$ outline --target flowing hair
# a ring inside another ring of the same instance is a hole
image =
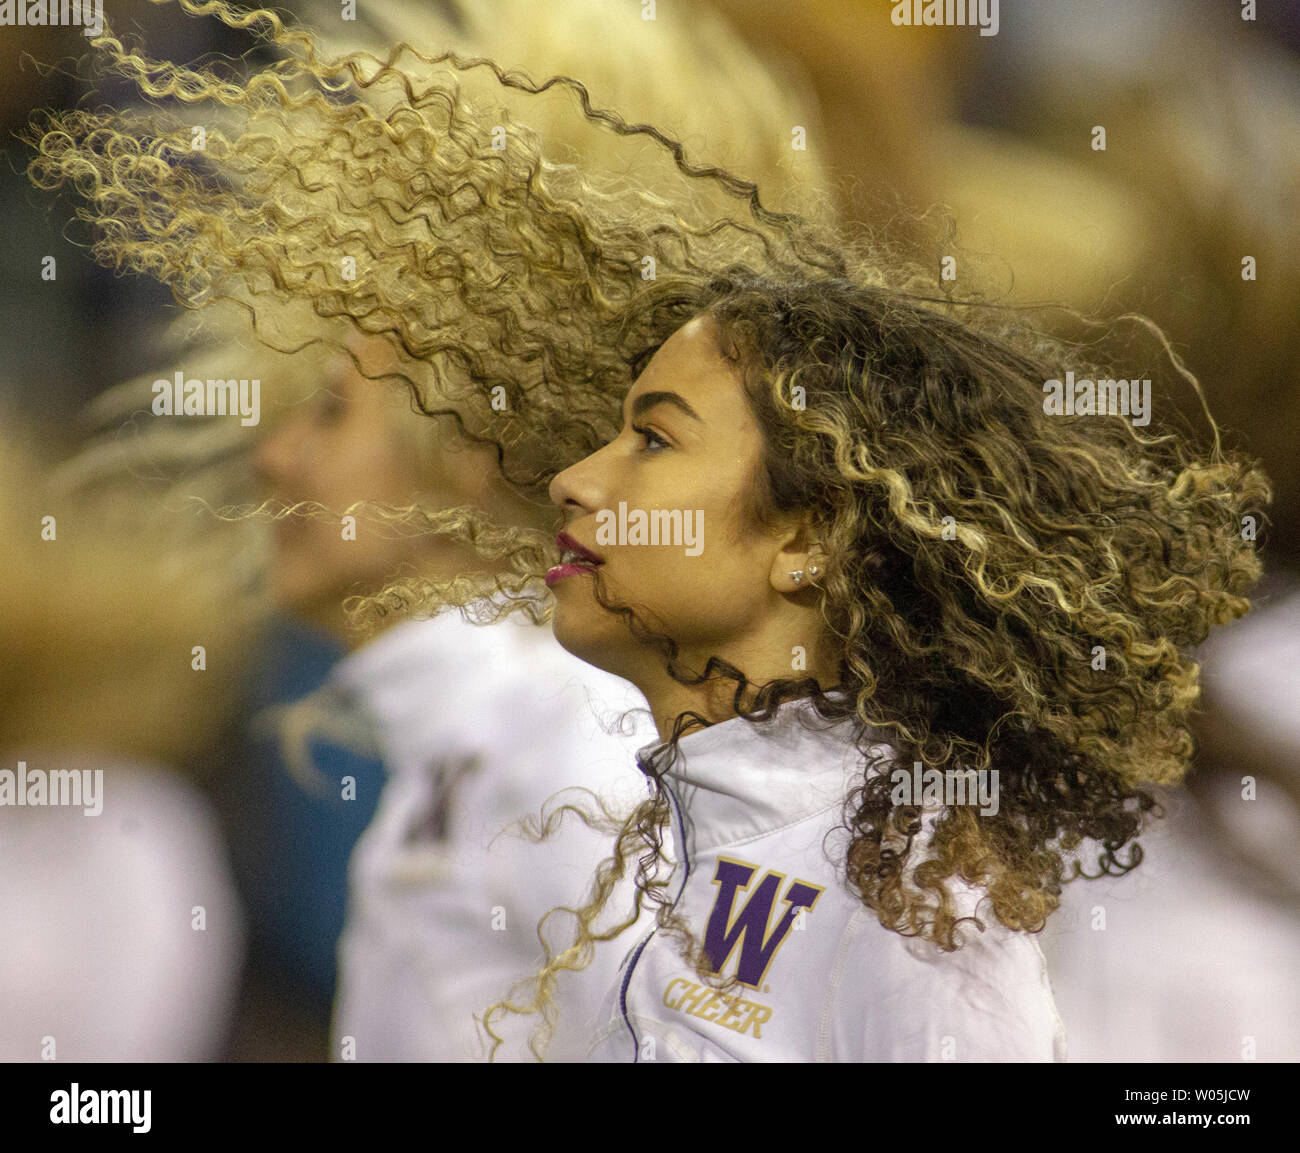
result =
[[[952,882],[979,883],[998,922],[1014,931],[1039,931],[1071,876],[1088,875],[1078,851],[1095,841],[1097,872],[1124,872],[1142,859],[1135,839],[1157,807],[1149,786],[1179,782],[1192,754],[1186,723],[1199,689],[1195,648],[1213,627],[1243,614],[1261,566],[1242,518],[1258,517],[1270,489],[1255,463],[1226,450],[1207,411],[1212,443],[1196,448],[1193,431],[1155,421],[1149,434],[1121,415],[1055,415],[1044,405],[1044,383],[1072,371],[1097,381],[1154,376],[1163,392],[1201,388],[1156,327],[1137,315],[1085,326],[1086,339],[1055,337],[1037,315],[962,292],[861,234],[846,235],[808,217],[769,210],[755,185],[722,167],[692,163],[678,139],[593,106],[585,86],[565,75],[538,83],[490,62],[396,47],[384,61],[362,52],[329,59],[311,34],[266,13],[180,0],[183,8],[259,33],[283,55],[250,76],[154,61],[108,34],[93,43],[103,69],[129,77],[153,104],[147,111],[80,110],[51,115],[31,132],[33,180],[44,189],[73,188],[99,260],[163,280],[186,308],[235,300],[264,340],[279,312],[306,304],[316,319],[384,337],[419,412],[452,419],[467,439],[495,447],[501,475],[522,494],[541,495],[552,478],[617,434],[625,392],[655,351],[692,316],[710,314],[765,440],[751,513],[809,513],[828,556],[815,596],[838,664],[837,693],[802,675],[756,685],[721,656],[689,669],[639,606],[617,602],[596,570],[594,595],[687,686],[732,682],[735,713],[763,725],[783,703],[804,698],[821,717],[851,721],[863,773],[845,803],[845,879],[887,929],[953,950],[962,944]],[[568,815],[614,830],[614,846],[582,908],[551,911],[538,930],[547,954],[540,972],[487,1011],[487,1032],[507,1013],[542,1015],[532,1050],[540,1057],[554,1023],[557,975],[589,966],[595,945],[621,934],[647,906],[705,981],[720,979],[669,898],[666,774],[683,735],[709,722],[687,711],[641,764],[651,795],[623,821],[566,803],[532,826],[543,837]],[[453,74],[478,69],[517,93],[567,88],[590,123],[664,148],[682,178],[679,192],[654,194],[547,160],[536,132],[463,93]],[[537,535],[456,508],[429,515],[426,528],[507,562],[484,594],[457,581],[410,581],[354,603],[357,615],[453,604],[485,624],[516,611],[549,620],[552,604],[540,580],[559,552]],[[917,761],[937,770],[999,770],[1000,809],[991,816],[953,805],[922,839],[919,809],[892,798],[888,769]],[[161,102],[219,107],[223,118],[196,155],[189,127]],[[636,909],[608,923],[610,898],[631,875]],[[561,911],[572,921],[572,943],[553,947],[546,922]]]

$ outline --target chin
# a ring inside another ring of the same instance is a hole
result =
[[[585,661],[602,667],[601,658],[605,648],[593,634],[594,630],[589,627],[590,622],[579,622],[573,619],[576,615],[557,606],[552,617],[552,629],[557,642],[567,651]]]
[[[280,607],[291,612],[300,612],[309,607],[318,597],[318,591],[312,587],[312,582],[306,575],[284,567],[273,572],[271,585],[274,598]]]
[[[558,643],[572,655],[600,669],[619,675],[625,675],[620,670],[625,661],[620,660],[625,644],[619,643],[618,622],[591,601],[586,606],[564,606],[557,603],[552,620],[553,633]],[[595,620],[596,614],[607,619]]]
[[[275,575],[272,588],[272,596],[279,610],[302,620],[314,622],[331,608],[335,602],[341,603],[342,593],[331,599],[329,588],[323,587],[315,574],[305,573],[283,572]]]

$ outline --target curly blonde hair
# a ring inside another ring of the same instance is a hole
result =
[[[540,495],[555,475],[617,434],[625,392],[652,353],[690,317],[712,314],[767,443],[752,512],[808,510],[827,544],[823,615],[839,656],[839,694],[804,676],[753,686],[742,670],[715,656],[699,671],[679,666],[676,646],[595,581],[597,600],[663,653],[672,676],[686,684],[733,680],[736,713],[762,724],[783,701],[807,697],[824,717],[854,718],[864,774],[846,803],[847,879],[888,930],[960,947],[950,880],[980,883],[1002,925],[1031,933],[1044,925],[1085,841],[1100,843],[1102,870],[1127,870],[1141,859],[1134,839],[1156,807],[1149,785],[1178,783],[1192,754],[1186,723],[1198,691],[1194,649],[1211,628],[1243,614],[1261,567],[1241,518],[1258,515],[1269,487],[1255,463],[1224,450],[1211,417],[1212,443],[1198,448],[1187,429],[1140,430],[1119,416],[1048,414],[1042,386],[1067,368],[1097,379],[1135,374],[1108,370],[1103,337],[1126,330],[1145,336],[1166,367],[1158,382],[1201,391],[1159,330],[1138,316],[1094,328],[1088,344],[1053,336],[1035,316],[937,286],[931,272],[806,217],[769,211],[755,186],[723,168],[691,164],[677,139],[593,106],[582,83],[562,76],[538,84],[487,61],[415,54],[416,68],[360,53],[328,59],[310,34],[268,13],[181,1],[187,10],[261,32],[284,57],[246,79],[149,60],[108,35],[94,43],[106,67],[132,78],[146,97],[220,105],[227,119],[196,158],[188,129],[162,112],[78,111],[51,116],[33,136],[32,178],[43,188],[75,187],[100,260],[162,279],[185,306],[237,299],[260,331],[276,310],[306,302],[316,317],[386,337],[419,411],[453,418],[469,439],[495,446],[502,475],[521,492]],[[554,1021],[557,974],[589,965],[594,945],[627,929],[647,903],[707,980],[710,964],[667,898],[664,776],[682,733],[707,722],[685,712],[661,749],[642,764],[653,793],[625,822],[565,804],[537,824],[543,836],[569,813],[618,830],[566,948],[550,947],[542,971],[487,1015],[541,1012],[538,1056]],[[464,96],[451,71],[488,69],[506,90],[570,89],[587,120],[665,148],[683,178],[680,196],[654,195],[547,161],[535,132]],[[424,526],[510,562],[487,591],[435,580],[391,588],[357,607],[382,614],[403,604],[476,606],[480,623],[520,610],[541,621],[552,611],[540,578],[559,555],[542,533],[489,523],[472,509],[431,512]],[[867,755],[868,731],[889,733],[893,764],[1000,771],[999,812],[947,809],[923,841],[917,808],[893,804],[879,758]],[[609,926],[600,919],[629,869],[636,878],[636,910]],[[694,183],[734,199],[738,212],[720,216]]]

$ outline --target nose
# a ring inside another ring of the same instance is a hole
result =
[[[551,501],[565,511],[567,520],[573,520],[584,513],[591,512],[600,507],[601,486],[600,477],[602,471],[601,462],[612,446],[612,442],[555,475],[548,487],[548,494]]]
[[[573,495],[573,474],[577,466],[573,465],[557,474],[548,485],[548,494],[550,501],[565,511],[567,521],[570,507],[580,504]]]

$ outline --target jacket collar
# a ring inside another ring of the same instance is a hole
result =
[[[607,739],[593,720],[582,730],[573,714],[582,699],[564,692],[576,683],[597,712],[635,710],[629,721],[637,736],[647,727],[644,698],[628,683],[585,663],[560,648],[549,627],[534,625],[519,613],[491,626],[474,625],[453,608],[430,619],[403,621],[343,658],[331,671],[331,684],[357,702],[376,721],[381,752],[389,773],[426,772],[431,749],[441,756],[462,756],[490,745],[503,748],[513,741],[528,742],[591,730],[592,740]],[[543,732],[535,731],[540,721],[551,726]]]
[[[679,738],[677,762],[664,774],[663,782],[684,817],[687,859],[724,846],[756,838],[797,823],[843,803],[863,772],[865,760],[853,741],[857,723],[853,717],[833,722],[820,717],[808,699],[784,702],[770,722],[753,722],[738,716]],[[638,750],[637,763],[645,772],[649,756],[667,745],[662,740]],[[887,748],[881,739],[873,744]]]

